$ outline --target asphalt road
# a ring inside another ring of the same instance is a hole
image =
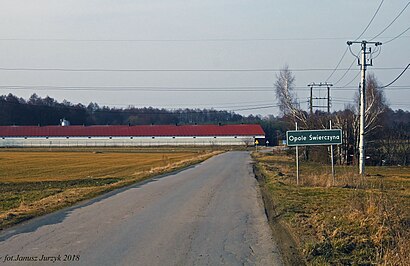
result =
[[[265,216],[256,181],[253,175],[248,152],[228,152],[212,158],[196,166],[174,174],[156,178],[144,183],[103,196],[89,202],[39,218],[1,233],[0,238],[0,264],[9,265],[43,265],[46,258],[49,264],[78,265],[282,265],[276,246],[271,238],[271,232]],[[16,259],[25,261],[9,262]]]

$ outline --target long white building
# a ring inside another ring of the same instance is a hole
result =
[[[199,146],[228,145],[233,145],[252,146],[256,139],[265,139],[265,134],[260,125],[252,124],[241,124],[239,125],[186,125],[182,126],[162,125],[134,126],[58,126],[0,126],[0,147],[57,147],[98,146],[102,147],[121,146]]]

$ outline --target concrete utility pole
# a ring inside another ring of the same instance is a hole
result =
[[[330,93],[330,87],[334,85],[333,84],[325,82],[324,83],[320,82],[321,83],[312,83],[307,86],[310,87],[310,99],[309,97],[310,113],[312,116],[313,112],[313,108],[327,108],[327,112],[330,113],[331,102]],[[322,87],[325,86],[327,87],[327,97],[313,97],[313,88],[316,87]],[[313,100],[327,100],[327,104],[325,105],[315,105],[313,104]]]
[[[347,44],[349,46],[349,50],[352,44],[359,43],[361,44],[361,57],[360,59],[352,53],[358,60],[358,65],[362,66],[361,67],[361,71],[360,94],[360,122],[359,145],[359,174],[364,175],[365,173],[365,141],[364,137],[365,133],[365,121],[366,99],[365,93],[366,91],[366,70],[367,66],[372,66],[372,59],[370,59],[368,63],[367,60],[366,55],[371,54],[371,48],[366,48],[367,44],[374,44],[376,47],[383,44],[380,42],[369,42],[364,40],[360,42],[356,41],[348,41]]]

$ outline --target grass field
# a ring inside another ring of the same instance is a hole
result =
[[[366,167],[367,175],[362,178],[358,176],[356,167],[336,166],[336,182],[334,186],[330,173],[330,166],[306,162],[301,162],[300,185],[296,186],[294,159],[283,154],[262,154],[258,153],[253,155],[256,160],[256,173],[261,176],[262,190],[269,209],[271,223],[282,223],[290,232],[299,249],[300,254],[308,265],[407,265],[410,260],[410,167]]]
[[[181,168],[201,161],[212,156],[213,152],[209,150],[178,148],[180,149],[115,149],[105,148],[103,149],[54,150],[34,149],[5,149],[0,151],[0,229],[39,215],[44,214],[119,187],[125,186],[149,177]]]

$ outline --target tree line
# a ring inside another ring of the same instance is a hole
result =
[[[101,106],[96,103],[90,103],[86,106],[82,104],[73,104],[65,100],[60,102],[50,97],[41,98],[35,93],[27,100],[11,94],[0,96],[0,125],[36,125],[40,126],[53,125],[58,125],[62,117],[68,120],[74,125],[148,125],[155,124],[159,125],[214,124],[225,124],[256,123],[261,125],[265,132],[270,145],[279,145],[285,138],[286,131],[294,128],[297,121],[300,129],[322,129],[329,128],[329,120],[333,121],[333,127],[342,129],[343,135],[343,143],[337,147],[336,157],[338,164],[355,164],[358,154],[358,131],[359,127],[358,104],[358,95],[354,96],[356,104],[346,105],[344,110],[329,113],[318,111],[310,113],[301,109],[293,90],[295,78],[286,66],[278,75],[274,87],[276,91],[276,97],[282,115],[276,117],[272,115],[265,117],[251,115],[245,116],[229,111],[224,111],[212,109],[181,109],[171,110],[149,107],[139,108],[132,106],[121,108]],[[375,76],[369,74],[367,78],[366,139],[366,150],[367,158],[366,163],[375,165],[392,164],[408,165],[410,152],[410,112],[401,110],[394,111],[390,108]],[[324,161],[328,160],[329,150],[325,147],[307,147],[302,150],[305,159]]]
[[[34,94],[27,100],[12,94],[0,96],[0,125],[35,125],[39,126],[58,125],[63,117],[73,125],[172,125],[207,124],[245,124],[254,123],[261,124],[264,129],[267,136],[267,140],[272,144],[278,143],[278,139],[285,130],[284,125],[280,119],[273,116],[265,118],[253,115],[245,116],[229,111],[210,109],[191,109],[187,108],[181,109],[171,110],[149,107],[139,108],[132,106],[125,108],[118,108],[105,106],[101,106],[96,103],[91,102],[86,106],[82,104],[73,104],[65,100],[60,102],[48,96],[44,98]]]
[[[221,123],[246,123],[255,121],[261,118],[252,116],[245,117],[235,113],[226,111],[219,111],[211,109],[183,109],[173,110],[161,109],[150,107],[138,108],[131,106],[124,108],[120,108],[104,106],[100,106],[96,103],[90,103],[86,106],[82,104],[73,104],[67,101],[59,102],[49,96],[42,98],[34,94],[27,100],[18,97],[12,94],[5,96],[0,96],[0,125],[58,125],[61,118],[67,119],[74,125],[138,125],[161,124]]]

